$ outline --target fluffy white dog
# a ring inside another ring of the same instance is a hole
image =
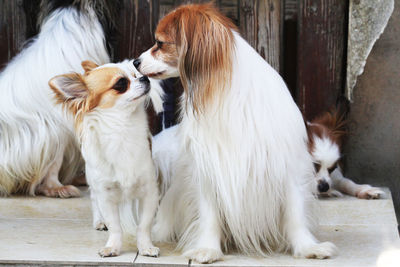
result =
[[[73,119],[65,116],[59,107],[54,106],[53,94],[48,85],[49,79],[55,75],[73,71],[82,71],[81,61],[86,59],[102,64],[109,62],[109,58],[106,48],[104,31],[96,11],[105,12],[107,6],[105,1],[81,0],[67,1],[42,1],[41,7],[44,19],[38,36],[33,40],[31,44],[12,60],[0,75],[0,195],[7,195],[17,192],[23,192],[32,195],[36,193],[54,197],[68,197],[79,196],[79,190],[71,185],[63,186],[70,183],[82,166],[80,154],[73,131]],[[63,162],[63,167],[60,171]]]
[[[182,99],[181,124],[154,139],[154,155],[163,168],[165,194],[160,204],[155,231],[156,237],[161,240],[178,241],[188,257],[202,263],[212,262],[223,258],[222,249],[232,246],[247,254],[256,253],[261,255],[273,251],[291,251],[295,257],[328,258],[335,254],[335,246],[330,242],[319,243],[311,233],[306,215],[307,207],[306,199],[310,194],[314,174],[312,160],[307,150],[307,133],[302,116],[281,77],[238,33],[234,25],[210,4],[181,6],[169,14],[160,21],[155,34],[156,44],[133,62],[143,74],[162,79],[180,75],[185,91]]]

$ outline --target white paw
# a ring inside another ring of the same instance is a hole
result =
[[[380,189],[381,188],[372,187],[368,185],[364,185],[356,194],[357,197],[361,199],[377,199],[384,198],[385,196],[385,192]]]
[[[43,194],[46,196],[50,197],[69,198],[76,197],[80,197],[81,193],[79,189],[72,185],[67,185],[63,186],[51,188],[48,188],[46,187],[39,190],[39,193]]]
[[[222,251],[214,249],[204,248],[200,248],[198,249],[193,249],[189,250],[184,253],[184,256],[199,263],[212,263],[214,262],[222,259],[223,255]]]
[[[94,223],[94,227],[96,230],[103,231],[107,231],[108,229],[106,225],[102,222],[96,222],[98,223]]]
[[[150,247],[143,249],[139,249],[139,254],[143,256],[156,257],[160,256],[159,255],[160,249],[157,247]]]
[[[111,247],[105,247],[101,249],[98,253],[101,257],[112,257],[120,255],[120,253],[119,249],[118,249]]]
[[[294,257],[302,258],[323,259],[331,258],[337,254],[337,250],[336,246],[332,243],[328,242],[324,242],[322,243],[318,243],[298,249],[294,253]]]

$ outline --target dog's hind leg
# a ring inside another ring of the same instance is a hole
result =
[[[336,246],[329,242],[318,243],[318,242],[309,230],[306,218],[304,203],[304,198],[300,189],[294,183],[287,183],[286,190],[286,206],[284,211],[283,224],[284,230],[292,250],[294,257],[323,259],[333,257],[336,253]]]
[[[63,160],[63,152],[59,152],[54,161],[49,168],[48,171],[43,180],[36,190],[38,194],[42,194],[49,197],[58,197],[62,198],[79,197],[80,193],[79,189],[74,186],[70,185],[64,185],[60,183],[59,178],[59,173]]]
[[[90,191],[90,195],[92,207],[92,213],[93,223],[93,227],[97,230],[102,231],[106,231],[107,229],[107,227],[105,223],[102,215],[100,211],[97,197],[95,191],[91,190]]]

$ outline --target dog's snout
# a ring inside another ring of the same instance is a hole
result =
[[[143,76],[139,78],[139,81],[145,83],[149,83],[150,81],[148,77],[147,76]]]
[[[134,64],[135,68],[139,68],[139,67],[141,63],[141,59],[138,58],[133,61],[133,66]]]
[[[328,191],[330,186],[329,185],[325,180],[320,180],[318,183],[318,191],[321,193],[327,192]]]

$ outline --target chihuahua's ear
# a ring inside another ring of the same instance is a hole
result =
[[[87,60],[85,62],[84,60],[81,64],[82,68],[84,69],[85,73],[94,69],[98,67],[99,66],[95,63],[91,61]]]
[[[88,90],[83,80],[81,75],[77,73],[72,73],[70,74],[59,75],[54,77],[49,81],[49,85],[55,93],[56,98],[60,103],[64,102],[69,102],[75,100],[85,100],[88,95]]]

